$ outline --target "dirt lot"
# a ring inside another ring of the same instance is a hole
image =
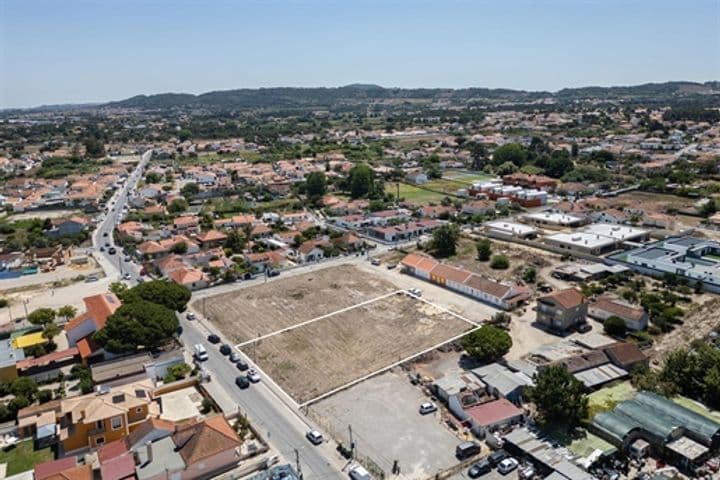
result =
[[[509,268],[505,270],[498,270],[490,268],[490,261],[482,262],[477,260],[477,252],[474,240],[462,239],[459,243],[456,255],[448,260],[448,263],[463,267],[466,269],[497,280],[520,281],[526,267],[532,265],[539,271],[543,268],[560,262],[561,257],[538,249],[492,239],[492,255],[505,255],[509,261]]]
[[[233,343],[239,343],[327,314],[340,310],[394,291],[398,289],[394,284],[349,265],[324,269],[223,294],[205,299],[204,306],[207,315],[225,334]],[[193,302],[192,307],[198,312],[203,312],[203,300]]]
[[[305,402],[334,389],[469,330],[472,325],[444,311],[403,294],[394,295],[336,314],[290,331],[244,346],[243,350],[288,393],[300,403]]]

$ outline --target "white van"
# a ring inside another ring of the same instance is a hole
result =
[[[372,480],[372,477],[366,469],[360,465],[356,465],[349,470],[349,477],[353,480]]]
[[[199,361],[204,361],[208,360],[208,356],[207,352],[205,348],[202,344],[197,344],[193,346],[194,353],[194,357]]]

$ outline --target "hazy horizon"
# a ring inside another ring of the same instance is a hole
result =
[[[198,93],[245,88],[345,86],[358,83],[403,88],[501,88],[552,92],[565,88],[596,86],[623,86],[672,81],[706,82],[720,79],[720,4],[713,0],[699,0],[688,5],[670,1],[583,1],[563,0],[502,2],[457,0],[448,2],[373,0],[351,3],[327,0],[210,2],[155,0],[150,2],[82,0],[71,2],[0,0],[1,59],[0,64],[0,108],[28,108],[43,105],[98,103],[161,93]]]

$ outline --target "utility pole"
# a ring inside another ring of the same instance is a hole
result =
[[[205,305],[206,303],[206,297],[203,297],[202,304],[203,313],[203,317],[207,318],[206,313]]]
[[[23,299],[23,307],[24,305],[25,317],[27,321],[28,314],[27,305],[29,301],[28,299]]]
[[[399,205],[400,191],[400,184],[399,180],[397,181],[396,182],[396,205]]]
[[[348,424],[349,435],[351,458],[354,458],[355,447],[355,443],[353,439],[352,426]]]
[[[303,478],[300,461],[299,451],[298,449],[294,449],[296,460],[296,469],[298,476],[299,479],[302,480]]]

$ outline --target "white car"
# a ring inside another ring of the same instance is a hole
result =
[[[123,275],[123,279],[126,280],[131,280],[132,276],[128,273],[126,273]]]
[[[322,444],[324,440],[322,434],[316,430],[312,429],[306,433],[306,438],[314,445],[318,445]]]
[[[497,468],[498,472],[504,475],[514,470],[518,467],[519,463],[516,459],[511,457],[503,460],[498,464]]]
[[[196,317],[194,313],[192,312],[187,312],[186,317],[186,319],[190,321],[195,320]]]
[[[418,297],[419,297],[422,295],[422,291],[420,289],[416,288],[411,288],[407,290],[412,295]]]
[[[255,383],[256,383],[260,382],[261,378],[259,374],[253,369],[250,369],[247,374],[247,378],[250,382]]]
[[[434,403],[430,402],[426,402],[420,405],[419,412],[422,415],[426,415],[434,412],[437,411],[437,407]]]

